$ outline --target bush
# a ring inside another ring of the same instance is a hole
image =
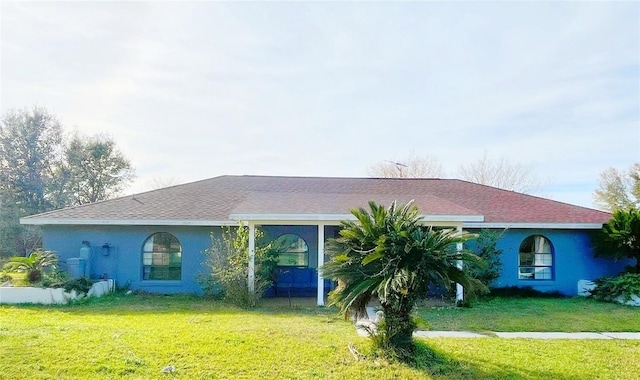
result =
[[[503,251],[497,248],[497,243],[505,231],[485,230],[480,231],[476,240],[470,244],[473,253],[483,260],[477,261],[471,261],[465,264],[465,271],[471,276],[479,280],[488,287],[499,277],[502,269],[501,255]]]
[[[268,288],[272,286],[272,281],[277,263],[277,251],[269,244],[260,248],[258,243],[255,252],[255,272],[254,291],[250,292],[248,288],[248,269],[249,263],[248,244],[249,230],[247,226],[241,225],[234,230],[227,226],[223,231],[222,238],[218,238],[211,234],[212,246],[204,251],[206,258],[204,263],[205,269],[204,275],[200,277],[199,281],[205,293],[226,301],[237,306],[248,308],[256,306],[258,302]],[[256,241],[261,240],[263,233],[256,229]]]
[[[82,277],[74,279],[68,280],[63,283],[62,286],[66,292],[70,292],[75,290],[77,294],[88,294],[93,285],[93,281],[86,277]]]
[[[58,263],[58,258],[55,252],[43,250],[36,250],[26,257],[19,256],[10,258],[3,266],[6,271],[12,273],[26,273],[25,281],[30,284],[34,284],[40,282],[43,277],[43,272],[48,269],[56,270],[55,269]]]
[[[608,257],[617,260],[630,258],[636,260],[633,273],[640,273],[640,210],[633,208],[626,210],[619,209],[614,212],[612,217],[607,223],[603,225],[602,231],[594,236],[596,251],[596,256]]]
[[[591,292],[591,296],[597,299],[607,301],[617,301],[620,297],[625,302],[629,301],[633,295],[640,296],[640,274],[632,273],[627,273],[613,277],[603,277],[596,280],[593,282],[597,285]]]
[[[42,287],[57,288],[62,287],[65,282],[69,279],[68,275],[66,271],[58,270],[53,270],[43,276],[41,283]]]
[[[86,277],[82,277],[73,279],[68,279],[62,272],[58,276],[54,276],[46,277],[42,282],[42,287],[57,288],[64,288],[65,292],[70,292],[73,290],[75,290],[77,294],[87,294],[93,285],[93,281]]]

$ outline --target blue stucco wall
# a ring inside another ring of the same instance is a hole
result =
[[[577,295],[578,291],[577,284],[579,280],[592,280],[604,276],[615,275],[624,270],[624,266],[629,264],[629,261],[615,262],[611,260],[594,257],[592,246],[588,231],[572,230],[553,230],[514,229],[506,231],[498,243],[497,248],[503,250],[501,258],[503,265],[501,276],[494,282],[493,287],[508,287],[512,286],[529,287],[542,292],[552,292],[556,291],[569,296]],[[553,280],[518,280],[518,257],[520,245],[524,239],[532,235],[542,235],[551,241],[553,248]]]
[[[222,231],[220,227],[139,226],[43,226],[43,244],[45,248],[56,252],[59,256],[62,264],[66,263],[67,259],[79,256],[83,241],[89,241],[92,253],[90,263],[91,277],[99,278],[105,275],[109,278],[114,278],[119,286],[126,286],[132,289],[156,293],[201,293],[202,289],[197,281],[197,277],[203,270],[203,251],[211,245],[210,232],[219,237]],[[142,280],[142,247],[147,237],[158,232],[167,232],[173,234],[182,244],[182,273],[180,281],[156,281]],[[286,287],[286,294],[297,295],[314,295],[317,287],[317,257],[318,247],[316,226],[263,226],[265,242],[287,233],[297,234],[305,240],[309,248],[309,269],[289,270],[282,277],[282,286]],[[326,227],[327,236],[335,236],[334,227]],[[325,290],[331,289],[331,282],[326,280]],[[110,247],[108,253],[103,247],[107,242]],[[294,278],[289,282],[288,277]]]
[[[110,278],[114,278],[119,286],[128,286],[132,289],[158,293],[201,293],[201,288],[197,282],[197,275],[203,271],[202,263],[204,256],[201,252],[211,245],[210,232],[220,235],[221,227],[181,227],[133,226],[44,226],[43,231],[43,248],[55,251],[63,264],[68,258],[78,257],[82,241],[89,241],[91,245],[92,256],[91,261],[91,277],[98,278],[105,274]],[[142,281],[142,247],[146,239],[152,234],[158,232],[168,232],[177,237],[182,246],[182,273],[180,281]],[[105,251],[102,247],[106,242],[111,246],[108,255],[104,255]]]
[[[78,257],[82,241],[90,241],[92,250],[91,277],[98,278],[105,274],[110,278],[114,278],[119,286],[128,286],[132,289],[158,293],[200,293],[201,289],[196,278],[202,272],[203,250],[210,246],[210,232],[220,236],[221,227],[191,227],[123,226],[43,226],[43,242],[45,249],[56,251],[63,262],[72,257]],[[498,248],[503,250],[502,259],[503,266],[502,275],[493,285],[497,287],[516,286],[523,287],[528,286],[543,292],[558,291],[567,295],[576,295],[578,280],[592,280],[602,276],[619,274],[629,262],[615,262],[594,257],[588,232],[572,230],[530,230],[514,229],[506,231],[498,244]],[[182,277],[180,281],[143,281],[141,252],[144,241],[155,232],[167,232],[176,236],[182,245]],[[551,241],[553,248],[553,280],[518,280],[518,249],[523,240],[530,235],[542,235]],[[286,275],[282,278],[284,287],[299,286],[303,294],[314,295],[317,278],[317,253],[318,247],[316,226],[264,226],[265,238],[274,239],[283,234],[294,233],[302,237],[309,247],[309,268],[303,274],[309,279],[298,285],[286,283]],[[327,238],[335,236],[336,227],[326,227],[325,234]],[[112,246],[106,257],[102,246],[106,243]],[[325,282],[325,289],[329,288],[331,282]]]

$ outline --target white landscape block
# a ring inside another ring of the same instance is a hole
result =
[[[591,295],[591,292],[595,287],[596,286],[594,282],[589,280],[579,280],[577,285],[578,295],[587,297]]]
[[[633,306],[640,306],[640,298],[636,295],[631,295],[630,299],[626,301],[625,301],[624,297],[620,296],[621,297],[616,298],[616,302],[617,302],[624,305]]]
[[[0,289],[0,303],[5,304],[33,303],[42,304],[56,304],[67,303],[71,299],[75,299],[75,292],[67,293],[61,288],[45,288],[23,287],[5,287]]]
[[[61,288],[47,288],[25,287],[0,287],[0,304],[19,304],[23,303],[46,304],[66,304],[71,300],[75,300],[82,297],[73,290],[70,292],[66,292]],[[94,296],[99,297],[113,290],[113,280],[107,280],[105,281],[100,281],[94,284],[88,294],[90,296]]]

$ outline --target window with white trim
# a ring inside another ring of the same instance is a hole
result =
[[[170,233],[161,232],[155,233],[147,238],[143,246],[142,255],[143,267],[142,280],[181,280],[182,252],[181,244],[178,239]]]
[[[553,248],[551,242],[543,236],[539,235],[532,235],[523,240],[519,249],[519,269],[518,278],[522,280],[553,280]]]

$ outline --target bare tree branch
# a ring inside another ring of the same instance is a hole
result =
[[[170,176],[168,177],[154,177],[146,182],[146,186],[148,190],[155,190],[168,187],[174,186],[183,183],[181,179],[177,177]]]
[[[480,160],[461,165],[459,169],[460,178],[472,182],[508,190],[530,194],[534,194],[540,192],[544,186],[540,179],[533,174],[530,168],[518,163],[513,162],[504,157],[496,159],[490,159],[486,152]]]
[[[367,173],[370,177],[387,178],[442,178],[444,175],[444,170],[442,165],[436,157],[431,155],[419,156],[412,153],[402,159],[385,161],[374,164],[368,168]]]

